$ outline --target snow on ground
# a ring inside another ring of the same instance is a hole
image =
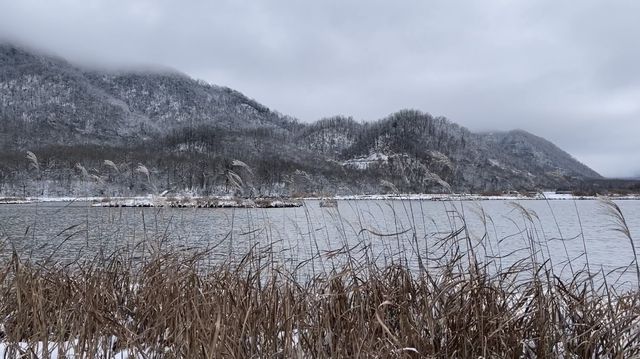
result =
[[[5,343],[0,342],[0,358],[11,358],[10,354],[18,354],[17,358],[26,357],[24,358],[29,358],[33,355],[37,358],[42,358],[47,357],[51,359],[55,359],[72,358],[76,357],[74,348],[72,343],[66,342],[61,346],[55,343],[48,343],[45,354],[43,343],[39,343],[35,349],[29,346],[29,344],[23,342],[17,343],[14,348],[17,352],[12,353],[11,348]],[[129,351],[125,350],[115,353],[109,353],[111,358],[118,359],[125,359],[142,358],[147,357],[142,355],[130,355]]]
[[[504,169],[504,167],[498,160],[494,159],[489,159],[488,161],[491,165],[499,168]]]
[[[340,200],[421,200],[444,201],[471,200],[513,200],[526,199],[530,197],[509,195],[501,196],[487,196],[468,194],[376,194],[374,195],[357,195],[335,196],[335,199]]]
[[[570,194],[557,194],[554,192],[545,192],[530,196],[526,196],[517,194],[499,195],[463,194],[383,194],[361,195],[355,195],[337,196],[331,197],[340,200],[422,200],[445,201],[476,200],[508,200],[510,201],[519,200],[594,200],[600,198],[596,196],[574,196]],[[611,197],[611,199],[620,200],[640,200],[640,195],[631,195],[627,196]],[[305,198],[308,199],[323,199],[321,198]]]
[[[548,192],[542,192],[542,195],[544,199],[555,200],[569,200],[577,198],[583,198],[581,197],[577,197],[571,194],[564,193]]]
[[[367,169],[371,165],[375,163],[386,163],[388,160],[388,156],[384,154],[380,153],[373,153],[366,157],[361,157],[348,160],[343,163],[344,166],[362,170]]]
[[[303,205],[300,201],[280,199],[266,198],[245,199],[227,196],[223,197],[154,197],[112,198],[107,198],[93,202],[92,206],[101,207],[159,207],[196,208],[270,208],[299,207]]]
[[[0,204],[27,204],[32,202],[28,200],[21,198],[16,198],[10,197],[12,198],[0,198]]]
[[[155,207],[159,206],[182,207],[210,207],[219,208],[234,207],[238,208],[251,207],[271,208],[296,207],[300,205],[298,201],[286,198],[278,199],[269,198],[247,199],[239,199],[231,196],[213,197],[183,197],[173,198],[162,196],[147,195],[132,197],[32,197],[20,198],[12,197],[0,198],[0,204],[25,204],[45,202],[91,202],[93,206],[102,207],[116,206],[121,207]],[[422,200],[445,201],[476,200],[590,200],[601,198],[597,196],[576,196],[569,194],[550,192],[543,192],[530,196],[526,196],[518,194],[492,195],[468,194],[463,193],[457,194],[373,194],[351,195],[340,195],[325,197],[312,197],[300,198],[304,200],[324,200],[328,198],[339,200]],[[607,197],[616,200],[640,200],[640,195],[619,196]]]

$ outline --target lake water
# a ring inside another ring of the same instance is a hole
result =
[[[337,208],[321,208],[318,201],[305,201],[304,207],[279,209],[111,208],[92,207],[87,203],[46,203],[0,206],[0,240],[5,244],[1,255],[9,256],[13,247],[20,255],[42,260],[46,258],[62,263],[91,258],[123,247],[134,248],[144,254],[153,246],[170,246],[177,249],[209,248],[208,263],[238,260],[252,248],[271,247],[269,260],[292,269],[304,262],[308,272],[326,271],[345,256],[335,255],[349,250],[354,258],[362,258],[366,254],[368,259],[382,265],[401,260],[414,267],[421,263],[429,266],[453,247],[459,247],[462,251],[471,246],[481,259],[503,268],[523,258],[531,258],[533,252],[538,263],[550,260],[557,273],[564,276],[584,268],[588,260],[591,271],[613,272],[612,281],[636,286],[635,268],[624,272],[621,268],[630,266],[634,258],[628,238],[617,230],[612,216],[598,200],[570,200],[484,201],[358,200],[354,201],[339,201]],[[629,200],[618,202],[635,243],[640,244],[640,201]],[[465,227],[458,237],[471,239],[456,242],[448,235]]]

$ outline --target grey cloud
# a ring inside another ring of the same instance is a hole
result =
[[[198,78],[237,89],[270,107],[308,121],[335,114],[351,115],[360,120],[374,120],[402,108],[416,108],[449,118],[475,131],[523,128],[551,140],[604,175],[623,176],[640,174],[640,71],[637,66],[640,61],[640,23],[636,22],[640,3],[628,0],[607,3],[591,0],[577,2],[533,1],[335,1],[304,2],[291,0],[251,1],[136,1],[114,0],[14,1],[0,0],[0,35],[56,53],[75,62],[114,67],[149,64],[172,67]]]

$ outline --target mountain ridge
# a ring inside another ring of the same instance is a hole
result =
[[[134,193],[148,191],[159,183],[144,183],[135,172],[135,162],[151,167],[155,177],[162,177],[164,190],[214,193],[234,191],[244,193],[371,193],[388,190],[381,183],[392,183],[397,190],[413,192],[524,190],[570,186],[601,176],[550,142],[523,130],[487,133],[475,133],[443,117],[435,117],[417,110],[401,110],[377,121],[358,122],[349,117],[335,116],[308,123],[281,114],[230,88],[213,85],[176,71],[104,71],[76,66],[62,59],[35,54],[13,45],[3,44],[0,48],[0,148],[6,153],[0,160],[0,193],[17,193],[19,180],[29,183],[30,191],[74,191],[80,186],[95,192]],[[95,177],[112,179],[109,183],[89,183],[72,168],[55,168],[35,179],[28,179],[29,167],[22,154],[27,150],[43,153],[47,162],[75,162],[90,169]],[[245,174],[241,187],[229,189],[229,173],[244,171],[233,166],[234,160],[242,160],[254,169]],[[100,161],[118,159],[129,174],[127,181],[113,179]]]

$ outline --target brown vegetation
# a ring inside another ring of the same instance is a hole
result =
[[[590,273],[588,261],[585,269],[570,267],[571,275],[556,273],[549,257],[545,258],[544,245],[529,231],[525,231],[529,255],[509,266],[501,265],[507,256],[488,254],[483,238],[472,241],[464,225],[446,236],[429,238],[430,246],[439,248],[438,255],[412,256],[422,252],[415,234],[406,251],[397,254],[385,253],[382,263],[368,244],[327,252],[318,250],[315,257],[291,267],[280,264],[275,247],[254,245],[244,257],[212,262],[213,250],[171,248],[162,238],[144,240],[135,247],[122,247],[108,256],[99,252],[95,258],[64,263],[22,256],[5,243],[4,253],[14,253],[0,260],[0,350],[7,357],[62,357],[111,358],[123,353],[140,358],[287,358],[291,357],[330,358],[406,357],[461,358],[615,358],[640,357],[640,282],[625,290],[609,282],[606,273]],[[631,266],[640,281],[640,273],[634,243],[621,209],[612,201],[603,201],[615,229],[627,238],[636,259]],[[536,215],[514,202],[513,207],[532,224]],[[396,234],[376,234],[392,240],[400,240]]]
[[[167,251],[151,252],[145,259],[135,258],[123,251],[106,258],[73,263],[65,266],[23,260],[15,253],[0,266],[0,318],[4,318],[3,336],[11,357],[37,353],[42,342],[60,354],[72,352],[87,357],[112,357],[123,350],[143,358],[170,357],[196,358],[221,357],[257,358],[278,357],[474,357],[576,357],[632,357],[640,355],[640,294],[636,291],[620,294],[604,285],[595,289],[592,278],[577,275],[571,280],[561,280],[544,263],[525,266],[521,263],[494,273],[478,263],[472,250],[465,254],[452,252],[436,269],[410,271],[402,261],[382,267],[352,252],[342,253],[344,264],[321,274],[297,273],[274,264],[271,253],[254,249],[238,262],[206,266],[206,253]]]

